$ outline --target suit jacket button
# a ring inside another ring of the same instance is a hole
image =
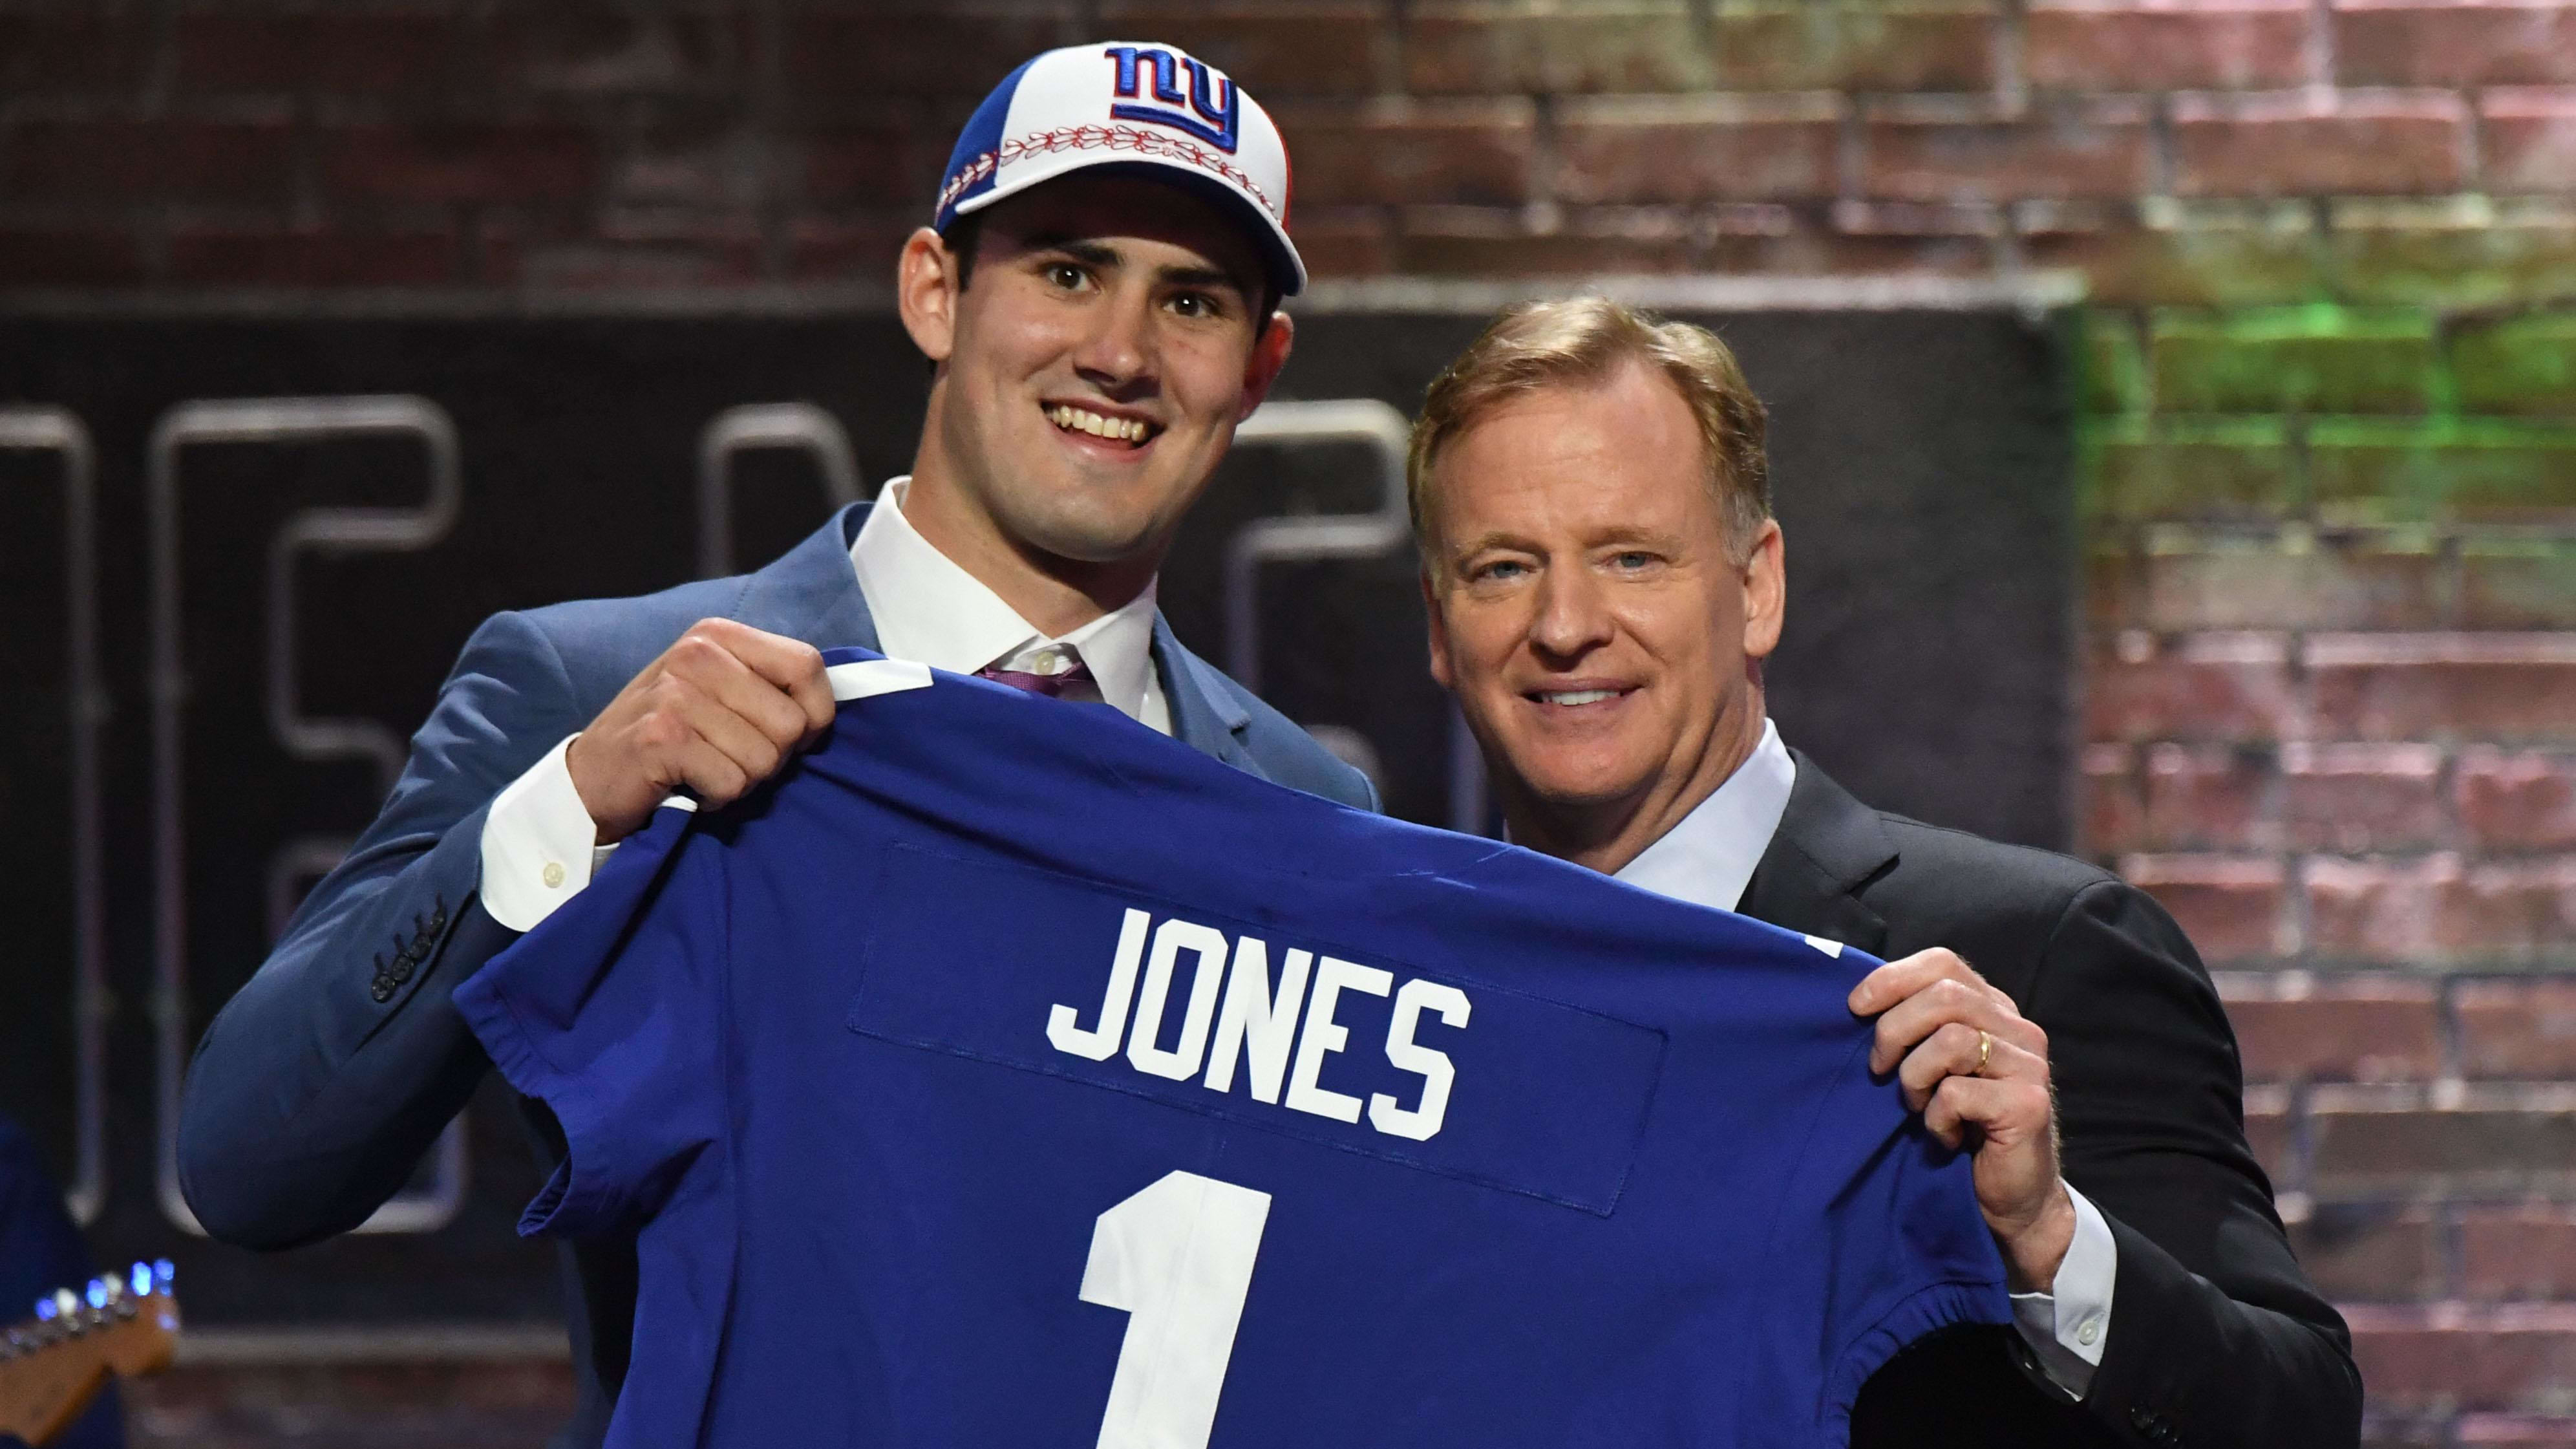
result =
[[[387,977],[378,976],[371,986],[370,993],[373,1000],[380,1004],[388,1002],[395,991],[397,983]]]

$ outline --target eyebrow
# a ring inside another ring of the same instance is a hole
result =
[[[1666,531],[1642,526],[1616,526],[1582,539],[1578,546],[1585,549],[1639,545],[1665,546],[1671,543],[1671,536]],[[1493,530],[1451,550],[1451,558],[1464,560],[1489,549],[1508,549],[1523,552],[1543,554],[1548,551],[1542,544],[1526,536],[1504,530]]]
[[[1042,233],[1025,236],[1021,243],[1030,251],[1060,253],[1104,272],[1123,269],[1126,259],[1116,246],[1103,242],[1061,234]],[[1219,268],[1206,266],[1168,266],[1156,269],[1155,282],[1165,286],[1226,287],[1248,301],[1256,293],[1240,279]]]

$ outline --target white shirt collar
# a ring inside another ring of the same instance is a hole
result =
[[[1767,717],[1762,737],[1751,755],[1715,790],[1667,832],[1616,873],[1614,878],[1687,903],[1734,911],[1784,815],[1795,779],[1795,764]]]
[[[982,583],[920,535],[900,511],[908,476],[888,481],[851,547],[851,558],[884,654],[956,673],[971,673],[993,665],[1009,665],[1049,644],[1069,645],[1093,673],[1104,702],[1154,728],[1170,733],[1168,710],[1152,659],[1155,589],[1151,583],[1135,600],[1056,639],[1044,635]]]

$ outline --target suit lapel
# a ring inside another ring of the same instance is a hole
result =
[[[1895,848],[1879,816],[1848,793],[1809,758],[1793,750],[1797,774],[1788,806],[1738,906],[1739,913],[1792,930],[1836,940],[1883,957],[1887,938],[1887,924],[1861,900],[1857,890],[1897,856]]]
[[[1177,738],[1223,762],[1257,775],[1264,775],[1243,745],[1243,735],[1250,723],[1250,715],[1213,676],[1214,670],[1182,646],[1159,611],[1154,620],[1154,656]]]
[[[793,637],[820,648],[857,647],[877,650],[879,641],[852,563],[850,548],[871,504],[851,504],[781,557],[746,578],[732,615],[740,622],[765,631]]]
[[[746,577],[732,617],[753,627],[799,639],[820,648],[881,647],[849,551],[872,505],[863,502],[845,508],[824,526],[774,562]],[[1228,764],[1257,775],[1263,773],[1243,745],[1251,718],[1206,664],[1184,648],[1159,612],[1153,627],[1153,651],[1176,738]]]

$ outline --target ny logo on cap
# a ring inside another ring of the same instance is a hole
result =
[[[1114,94],[1128,99],[1139,96],[1140,69],[1150,69],[1154,96],[1173,108],[1144,105],[1112,105],[1110,113],[1113,119],[1148,122],[1177,128],[1231,155],[1237,150],[1239,105],[1233,81],[1195,58],[1176,58],[1164,49],[1112,45],[1102,53],[1115,62]],[[1176,108],[1185,100],[1178,72],[1185,67],[1190,77],[1186,103],[1209,125]]]

